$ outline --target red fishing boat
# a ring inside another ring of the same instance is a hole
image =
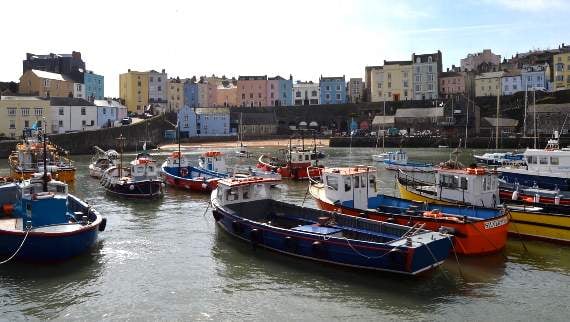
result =
[[[454,248],[457,254],[474,255],[497,252],[504,248],[506,243],[508,230],[509,216],[508,210],[469,206],[435,204],[422,201],[414,201],[378,194],[376,190],[376,167],[359,167],[335,168],[327,168],[322,172],[321,182],[311,180],[310,193],[316,200],[321,209],[340,212],[346,214],[375,220],[386,221],[418,227],[436,231],[445,231],[455,236],[454,241]]]

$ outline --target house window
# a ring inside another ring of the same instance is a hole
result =
[[[11,108],[7,108],[8,114],[10,116],[15,116],[16,114],[16,108],[15,108],[9,107]]]
[[[326,93],[328,94],[325,94],[325,98],[326,100],[330,100],[330,94]]]
[[[390,80],[391,80],[391,73],[387,73],[387,79]]]
[[[161,82],[161,77],[158,77],[157,80],[159,82]]]
[[[16,125],[15,120],[10,120],[9,127],[11,129],[15,129],[16,127]]]
[[[403,72],[403,78],[407,78],[408,76],[408,72]]]
[[[431,73],[433,72],[433,67],[434,66],[430,65],[428,67],[428,72]]]
[[[245,100],[245,94],[242,94],[242,100]]]
[[[25,128],[29,128],[29,120],[25,120],[24,122],[24,126]]]
[[[106,114],[106,109],[104,106],[103,110],[103,114]]]
[[[341,86],[339,85],[337,85],[336,88],[337,91],[340,91],[341,90]]]
[[[330,86],[326,85],[328,86],[325,86],[325,90],[328,91],[330,91]]]
[[[29,116],[30,114],[30,108],[22,108],[22,116]]]
[[[403,83],[403,87],[406,88],[408,87],[408,80],[404,80]]]
[[[86,108],[85,107],[81,107],[81,115],[86,115]]]
[[[272,89],[274,89],[274,84],[271,84],[270,87]]]
[[[34,111],[36,116],[42,116],[43,114],[43,109],[41,108],[35,108],[35,110]]]
[[[82,120],[82,126],[85,126],[86,125],[86,121],[84,120]]]
[[[262,97],[261,93],[258,93],[258,98],[261,98]]]
[[[378,83],[378,86],[377,86],[380,90],[382,87],[382,83]]]
[[[421,82],[421,75],[416,75],[415,80],[417,82]]]
[[[312,91],[311,93],[312,97],[316,97],[317,95],[317,91]]]
[[[388,89],[391,89],[391,82],[388,82]]]
[[[336,94],[336,99],[339,100],[341,100],[341,94],[339,93]]]
[[[150,77],[149,80],[151,82],[153,82],[154,78],[153,80],[153,77]]]
[[[250,97],[252,100],[253,96],[253,93],[250,93]]]
[[[64,115],[64,108],[62,107],[59,108],[59,113],[57,113],[61,116]]]
[[[61,127],[63,127],[63,121],[61,120],[58,121],[58,126]]]

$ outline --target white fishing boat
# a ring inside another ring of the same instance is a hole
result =
[[[111,167],[116,165],[118,158],[119,160],[119,155],[117,151],[112,149],[105,151],[97,146],[93,146],[97,153],[92,157],[91,163],[89,165],[89,173],[91,177],[99,179],[106,170]]]

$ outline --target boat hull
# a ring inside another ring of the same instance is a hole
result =
[[[170,172],[176,172],[179,170],[176,168],[167,168],[163,167],[161,171],[166,184],[177,189],[193,191],[197,192],[206,193],[210,192],[216,188],[217,186],[218,179],[214,178],[208,179],[204,177],[183,177]],[[190,171],[187,173],[191,173],[191,169]]]
[[[514,171],[510,171],[500,170],[500,178],[508,183],[513,184],[518,183],[524,186],[532,187],[536,184],[539,188],[552,190],[556,190],[556,188],[563,191],[570,191],[570,178],[560,177],[556,176],[536,175],[532,175],[524,173]]]
[[[508,233],[512,235],[523,237],[539,239],[558,242],[570,243],[570,216],[547,213],[541,213],[528,211],[510,210],[510,221],[508,227]],[[400,196],[405,199],[414,200],[438,204],[442,204],[452,205],[453,203],[428,197],[414,192],[399,183]]]
[[[436,231],[444,229],[454,232],[454,249],[457,254],[468,255],[479,255],[495,253],[501,250],[505,247],[507,238],[507,224],[509,220],[507,214],[485,220],[470,222],[455,221],[443,219],[412,216],[402,214],[384,213],[376,211],[356,209],[348,206],[334,203],[322,197],[321,188],[317,188],[313,186],[311,189],[311,193],[316,200],[319,208],[330,211],[339,211],[344,214],[372,219],[380,221],[388,221],[404,225],[412,225],[416,223],[425,224],[424,229]],[[427,198],[422,200],[416,198],[408,199],[412,195],[400,196],[404,199],[424,202],[429,200]]]
[[[75,168],[68,168],[70,169],[63,168],[56,171],[52,171],[53,178],[66,183],[70,183],[75,181]],[[38,170],[26,170],[20,171],[13,169],[11,171],[11,177],[16,180],[27,180],[33,177],[34,173],[40,172],[44,173],[41,169],[37,171]]]
[[[249,243],[256,247],[261,247],[284,254],[310,260],[344,266],[373,270],[377,270],[403,274],[415,275],[433,269],[442,263],[448,257],[450,249],[450,240],[444,238],[430,245],[429,249],[425,247],[413,249],[396,249],[391,246],[372,247],[359,241],[339,240],[332,240],[322,236],[310,236],[306,234],[296,233],[290,230],[276,228],[271,226],[244,220],[238,216],[229,213],[220,208],[214,206],[213,214],[218,226],[231,235]]]
[[[144,180],[146,181],[141,181],[129,183],[112,185],[108,184],[103,186],[108,194],[119,197],[123,198],[134,199],[153,199],[162,197],[164,193],[163,186],[163,182],[159,180]]]

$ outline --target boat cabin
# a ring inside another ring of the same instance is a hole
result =
[[[539,174],[545,172],[570,172],[570,149],[566,148],[560,149],[557,139],[550,139],[545,149],[527,149],[524,153],[529,172]]]
[[[314,151],[309,149],[293,148],[287,152],[287,157],[288,161],[293,165],[301,165],[305,166],[310,164],[311,166],[315,166],[317,163],[317,159],[313,157]]]
[[[227,178],[219,180],[216,190],[216,198],[221,206],[259,200],[271,199],[271,186],[279,182],[279,180],[257,177],[248,177],[244,178]]]
[[[20,183],[17,193],[17,198],[18,202],[15,206],[16,213],[20,213],[26,222],[33,227],[43,226],[51,224],[54,222],[67,222],[67,205],[68,187],[65,183],[51,179],[51,175],[48,173],[47,191],[43,190],[44,182],[43,174],[36,173],[30,180],[26,180]],[[54,218],[59,216],[61,218]]]
[[[339,202],[350,207],[361,209],[367,209],[369,198],[376,197],[377,195],[376,182],[377,172],[376,168],[367,166],[355,166],[357,167],[335,168],[325,168],[322,174],[322,180],[326,188],[325,191],[327,198],[337,203]]]
[[[228,173],[228,168],[225,162],[225,159],[222,153],[218,151],[207,151],[200,157],[199,164],[201,167],[207,170],[219,173]]]
[[[184,156],[184,155],[177,151],[172,153],[171,154],[167,159],[166,162],[166,167],[173,167],[171,168],[178,167],[186,167],[190,166],[188,161]]]
[[[384,161],[389,163],[406,164],[408,160],[408,158],[407,153],[401,150],[394,152],[393,151],[387,152],[384,155]]]
[[[159,170],[155,161],[149,157],[151,156],[147,154],[139,154],[136,159],[131,162],[130,167],[130,175],[134,181],[150,180],[155,179],[159,177]]]
[[[496,172],[477,167],[477,168],[450,169],[442,168],[437,169],[435,176],[435,193],[440,199],[445,200],[459,201],[465,203],[473,205],[493,208],[497,206],[499,202],[498,177]]]

